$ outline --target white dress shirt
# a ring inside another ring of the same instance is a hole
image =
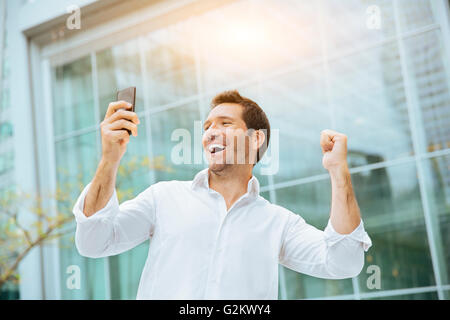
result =
[[[259,195],[259,182],[254,176],[250,179],[246,193],[227,210],[223,196],[208,187],[208,168],[197,173],[193,181],[173,181],[159,182],[147,188],[135,198],[119,204],[115,190],[106,206],[88,218],[83,214],[84,200],[91,183],[84,188],[73,209],[77,224],[76,235],[76,246],[80,254],[87,257],[96,258],[120,254],[150,239],[149,253],[140,280],[136,299],[278,299],[278,264],[304,274],[326,279],[340,279],[358,276],[364,266],[364,253],[372,244],[362,222],[352,233],[344,235],[337,233],[329,220],[324,232],[308,224],[302,217],[280,206],[271,203]]]

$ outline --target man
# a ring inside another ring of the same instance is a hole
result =
[[[327,129],[321,133],[320,142],[323,153],[323,165],[330,173],[332,189],[331,212],[327,227],[322,231],[306,223],[302,217],[259,196],[259,182],[252,174],[254,163],[260,159],[267,147],[270,137],[270,125],[265,113],[255,102],[242,96],[236,91],[226,91],[213,98],[211,110],[205,122],[202,142],[210,167],[198,173],[192,181],[173,181],[159,182],[146,189],[135,198],[119,205],[115,189],[116,172],[129,140],[128,129],[136,136],[139,119],[135,113],[118,109],[130,106],[123,102],[112,102],[101,125],[102,145],[102,158],[94,178],[84,189],[74,207],[77,224],[76,245],[81,255],[94,258],[120,254],[151,238],[148,256],[140,281],[137,299],[278,299],[278,263],[298,272],[321,278],[340,279],[358,276],[364,266],[364,251],[371,247],[371,241],[364,229],[356,199],[353,192],[347,161],[347,139],[345,135]],[[244,148],[240,147],[238,141],[244,141]]]

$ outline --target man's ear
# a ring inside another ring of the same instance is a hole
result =
[[[254,132],[254,136],[255,142],[256,143],[258,150],[262,146],[264,142],[266,137],[265,138],[265,133],[261,130],[257,130]]]
[[[247,135],[248,135],[252,143],[251,142],[250,157],[251,161],[255,161],[253,162],[254,166],[258,160],[258,152],[265,140],[265,135],[263,131],[261,130],[248,129],[247,131]]]

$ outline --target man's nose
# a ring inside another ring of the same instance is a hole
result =
[[[213,130],[210,130],[212,131],[208,133],[207,139],[208,141],[212,141],[216,140],[218,136],[218,132]]]
[[[215,128],[209,128],[207,135],[207,142],[217,140],[221,137],[220,130],[219,130]]]

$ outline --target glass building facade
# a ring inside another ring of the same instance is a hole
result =
[[[6,17],[6,3],[0,0],[0,199],[5,199],[15,190],[14,171],[14,161],[13,130],[11,107],[10,98],[9,81],[11,70],[11,66],[9,60],[9,55],[7,38]],[[0,299],[17,299],[19,294],[17,285],[8,282],[0,292]],[[0,224],[6,223],[1,210],[0,210]],[[5,248],[0,248],[0,256],[5,256]]]
[[[138,137],[132,137],[122,163],[146,157],[161,159],[170,169],[135,172],[117,183],[132,193],[120,195],[120,202],[133,197],[153,183],[163,180],[190,180],[205,164],[174,164],[170,161],[173,148],[172,133],[176,128],[185,128],[194,135],[196,121],[205,120],[212,96],[224,90],[234,89],[257,102],[267,112],[272,128],[278,131],[279,166],[275,174],[261,175],[261,164],[255,168],[263,197],[300,215],[309,223],[323,230],[330,215],[331,187],[328,172],[321,166],[320,131],[328,128],[348,134],[348,159],[354,188],[366,229],[374,244],[366,254],[364,269],[358,277],[344,280],[328,280],[309,277],[280,266],[279,299],[448,299],[450,290],[450,46],[447,4],[439,0],[345,0],[298,1],[290,0],[229,1],[200,13],[180,16],[172,23],[146,29],[142,27],[130,38],[107,33],[104,44],[72,59],[59,59],[64,53],[49,63],[53,129],[54,169],[57,181],[62,185],[79,177],[84,185],[91,182],[101,155],[99,123],[103,120],[109,102],[115,101],[115,90],[132,84],[137,86],[136,110],[141,121]],[[123,254],[101,259],[90,259],[79,256],[70,235],[60,240],[59,257],[59,280],[62,299],[135,299],[141,273],[151,240]],[[71,265],[78,265],[83,273],[81,289],[72,291],[66,287],[67,269]],[[370,266],[376,266],[380,272],[380,288],[372,288]],[[1,153],[0,163],[13,164],[7,153]],[[72,195],[72,205],[78,196],[75,191]]]

